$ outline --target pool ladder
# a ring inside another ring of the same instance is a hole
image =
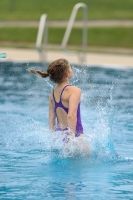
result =
[[[79,3],[75,5],[73,9],[67,26],[66,31],[64,35],[64,37],[62,41],[61,47],[64,52],[73,53],[75,54],[76,53],[79,59],[79,62],[83,63],[84,61],[85,63],[86,58],[87,42],[87,21],[88,9],[86,5],[86,4],[83,3]],[[73,27],[74,23],[77,13],[77,12],[80,7],[82,7],[84,12],[83,15],[83,24],[82,41],[82,50],[81,52],[67,51],[67,48],[66,48],[70,35],[71,31]]]
[[[66,30],[62,41],[61,48],[63,52],[71,54],[75,54],[78,56],[79,60],[80,63],[84,63],[86,59],[87,41],[87,22],[88,8],[86,4],[82,3],[77,3],[74,7],[71,14]],[[66,47],[70,36],[70,34],[74,25],[74,24],[78,10],[79,8],[83,8],[83,24],[82,41],[82,51],[68,51]],[[48,25],[47,15],[45,14],[43,14],[40,19],[39,27],[36,42],[36,46],[37,52],[38,50],[40,54],[40,58],[41,62],[47,61],[46,60],[47,46],[48,32],[48,28],[47,23]]]
[[[40,18],[39,26],[38,31],[36,42],[36,50],[39,52],[40,56],[40,61],[42,62],[46,61],[47,46],[48,34],[48,28],[47,15],[45,14],[43,14]]]

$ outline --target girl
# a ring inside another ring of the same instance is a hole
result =
[[[75,86],[69,85],[69,81],[72,77],[73,76],[73,72],[69,63],[66,59],[59,59],[54,61],[53,61],[49,66],[46,72],[43,72],[30,69],[28,71],[32,73],[37,74],[44,78],[48,77],[49,75],[50,80],[57,84],[51,93],[49,99],[49,127],[52,132],[57,131],[62,131],[67,130],[68,135],[71,136],[80,137],[78,136],[83,136],[83,129],[81,121],[80,112],[80,106],[81,90]]]

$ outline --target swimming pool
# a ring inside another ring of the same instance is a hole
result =
[[[71,83],[79,86],[82,90],[81,112],[84,129],[85,137],[89,142],[91,150],[91,157],[89,158],[81,155],[79,149],[79,154],[68,156],[59,143],[53,144],[48,129],[48,95],[52,88],[52,83],[34,75],[30,74],[25,69],[32,68],[45,70],[47,66],[47,62],[43,67],[40,63],[24,63],[0,62],[0,195],[1,199],[30,199],[34,200],[51,199],[59,199],[63,200],[67,199],[82,200],[124,199],[129,200],[133,199],[133,77],[133,69],[125,68],[118,69],[87,66],[79,66],[73,65],[74,77]],[[51,151],[51,144],[53,148]]]

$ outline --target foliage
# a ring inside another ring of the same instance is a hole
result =
[[[75,4],[79,2],[78,0],[65,0],[67,1],[59,0],[48,0],[50,1],[42,0],[1,0],[0,3],[0,20],[39,20],[40,16],[44,13],[48,14],[48,19],[57,20],[64,20],[62,19],[68,20],[70,16],[72,9]],[[88,6],[89,14],[89,19],[133,19],[133,10],[132,12],[133,5],[133,1],[131,0],[100,0],[82,0],[82,2],[86,4]],[[80,9],[77,18],[80,19],[82,18],[82,9]]]

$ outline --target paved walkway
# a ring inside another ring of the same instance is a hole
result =
[[[87,22],[88,27],[112,27],[110,26],[116,27],[118,26],[129,27],[133,26],[133,20],[88,20],[88,24]],[[24,27],[38,27],[39,23],[39,19],[38,21],[29,21],[25,20],[27,21],[0,21],[0,27],[17,27],[15,26]],[[49,20],[48,23],[49,26],[54,27],[54,26],[59,27],[66,27],[68,23],[68,21],[64,20],[57,21]],[[75,27],[81,27],[82,25],[82,21],[76,20],[74,24]]]
[[[91,65],[103,66],[110,67],[133,67],[133,56],[125,55],[110,54],[96,53],[88,53],[86,57],[86,64]],[[7,54],[7,58],[0,59],[0,61],[6,61],[23,62],[39,62],[40,60],[40,55],[35,50],[23,49],[5,48],[0,48],[0,52],[6,53]],[[63,53],[64,52],[58,51],[49,51],[47,54],[47,62],[50,62],[56,59],[61,58],[65,58],[69,60],[71,64],[72,63],[79,63],[79,60],[77,56],[73,54],[72,55]]]

